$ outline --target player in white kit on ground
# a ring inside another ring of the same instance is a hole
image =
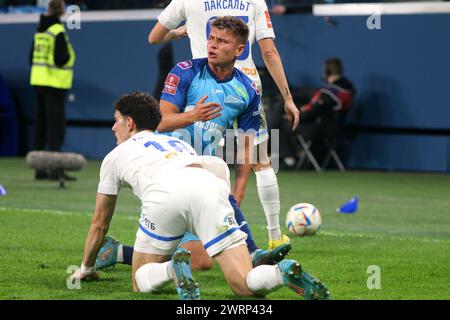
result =
[[[207,57],[207,41],[211,27],[210,22],[218,16],[235,16],[242,20],[249,26],[250,34],[243,53],[236,61],[235,66],[242,71],[254,81],[261,91],[261,81],[252,57],[251,46],[256,39],[260,47],[263,59],[283,98],[288,116],[293,119],[293,130],[297,127],[299,119],[299,112],[293,101],[285,75],[282,62],[273,40],[275,36],[269,13],[264,0],[173,0],[158,17],[158,22],[149,34],[149,43],[159,43],[180,38],[186,35],[189,36],[193,58]],[[288,236],[282,235],[279,222],[280,204],[279,189],[276,175],[270,164],[267,149],[268,130],[263,108],[261,104],[260,108],[261,118],[261,125],[255,143],[262,151],[257,163],[253,167],[256,177],[256,182],[259,196],[265,213],[269,237],[268,249],[272,249],[283,243],[289,242]],[[241,172],[237,171],[233,193],[239,206],[243,200],[249,172]],[[177,28],[183,21],[187,21],[184,26]]]

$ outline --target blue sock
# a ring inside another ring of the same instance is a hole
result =
[[[255,242],[254,240],[250,229],[242,211],[241,210],[238,206],[236,201],[233,195],[230,195],[229,198],[230,203],[232,206],[234,210],[235,216],[237,222],[240,226],[240,229],[247,234],[247,238],[246,241],[248,249],[250,253],[251,253],[259,248],[258,247]]]
[[[132,265],[132,260],[134,248],[131,246],[127,246],[123,245],[122,247],[123,253],[123,264]]]

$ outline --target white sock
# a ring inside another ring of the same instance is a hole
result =
[[[173,272],[172,261],[168,261],[163,263],[149,263],[142,266],[136,271],[135,276],[136,282],[140,292],[149,293],[157,291],[161,289],[173,280]]]
[[[264,296],[270,292],[275,290],[284,285],[283,278],[280,270],[277,265],[261,265],[251,270],[248,274],[246,280],[248,288],[255,294],[259,296]]]
[[[124,262],[123,253],[123,245],[120,244],[118,248],[117,259],[117,263],[122,263]]]
[[[269,234],[269,239],[279,240],[281,237],[281,231],[279,223],[280,205],[279,189],[276,175],[273,169],[271,168],[255,172],[256,178],[256,182],[260,201],[263,207],[267,222],[267,227]]]

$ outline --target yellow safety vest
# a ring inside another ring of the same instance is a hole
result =
[[[75,54],[72,46],[69,41],[65,28],[62,24],[54,24],[45,31],[36,33],[34,37],[34,43],[32,63],[30,79],[30,84],[34,86],[47,86],[60,89],[69,89],[72,87],[73,73],[73,67],[75,60]],[[68,62],[62,67],[56,66],[54,60],[54,53],[57,34],[63,33],[68,46],[69,55],[70,57]]]

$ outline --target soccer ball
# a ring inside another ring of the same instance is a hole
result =
[[[315,234],[320,228],[321,222],[321,218],[319,210],[313,205],[308,203],[298,203],[291,207],[288,212],[286,216],[286,226],[291,234],[299,236],[311,236]]]

